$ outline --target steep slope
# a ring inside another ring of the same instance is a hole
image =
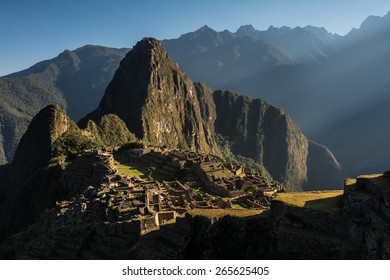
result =
[[[314,144],[309,142],[294,122],[280,109],[274,107],[260,99],[254,99],[226,91],[215,91],[214,96],[217,112],[217,118],[215,123],[216,131],[226,137],[231,141],[231,149],[234,154],[239,154],[245,157],[251,158],[258,162],[266,168],[273,178],[285,183],[290,190],[301,190],[302,185],[327,187],[332,184],[340,180],[340,168],[330,151],[322,154],[311,148]],[[328,167],[327,171],[334,175],[327,180],[322,180],[322,176],[316,176],[313,174],[321,174],[319,163],[316,162],[323,162]]]
[[[206,104],[211,98],[212,91],[202,84],[194,84],[177,64],[171,61],[159,41],[151,38],[146,38],[136,44],[136,46],[126,56],[108,87],[97,109],[90,114],[80,122],[81,126],[85,127],[88,119],[95,119],[105,114],[116,114],[125,122],[130,131],[145,142],[173,148],[182,148],[218,154],[218,148],[214,138],[213,126],[215,118],[213,111],[213,104]]]
[[[96,107],[104,91],[120,61],[128,50],[124,49],[115,49],[88,45],[73,51],[66,50],[55,58],[37,64],[26,70],[0,78],[0,126],[2,138],[0,142],[0,163],[10,162],[20,139],[32,118],[38,111],[49,104],[57,104],[66,109],[72,119],[77,120]]]

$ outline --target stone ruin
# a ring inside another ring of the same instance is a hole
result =
[[[191,188],[201,188],[212,195],[228,198],[238,203],[244,202],[255,208],[265,208],[269,207],[271,199],[279,192],[284,190],[282,185],[275,182],[270,182],[258,173],[248,168],[240,166],[236,166],[216,156],[188,151],[178,150],[171,150],[159,151],[149,150],[138,159],[145,164],[157,167],[161,173],[179,181]]]
[[[232,208],[233,203],[242,203],[251,208],[263,209],[268,207],[271,198],[279,191],[283,190],[282,186],[276,183],[271,183],[254,171],[243,167],[239,167],[227,162],[216,156],[188,151],[167,150],[136,149],[123,152],[120,156],[124,157],[129,163],[139,161],[146,165],[153,166],[162,174],[171,179],[167,181],[143,181],[138,178],[117,174],[116,166],[112,152],[99,150],[88,151],[78,157],[66,170],[63,177],[63,185],[70,190],[85,190],[82,194],[71,200],[58,203],[58,226],[76,225],[82,221],[104,220],[110,222],[137,222],[140,235],[157,228],[164,223],[174,222],[177,216],[182,216],[192,209],[209,209]]]

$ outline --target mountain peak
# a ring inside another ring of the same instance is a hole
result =
[[[161,42],[158,40],[154,38],[150,37],[146,37],[136,43],[131,52],[127,54],[135,53],[139,55],[144,54],[144,55],[148,54],[151,56],[158,54],[158,53],[163,55],[163,57],[168,57],[168,55],[165,50]]]
[[[366,36],[374,36],[379,34],[382,32],[389,32],[390,18],[390,12],[383,16],[384,17],[378,16],[369,15],[362,23],[358,29],[353,28],[347,35],[348,36],[357,39],[362,38]]]
[[[203,26],[196,31],[200,31],[205,32],[207,31],[211,31],[209,30],[215,31],[211,28],[210,28],[207,24]]]
[[[242,31],[246,32],[250,31],[249,32],[257,31],[256,30],[252,25],[248,24],[249,25],[244,25],[239,27],[237,30],[237,32],[242,32]]]
[[[134,48],[137,48],[144,47],[152,49],[153,48],[162,48],[162,45],[160,41],[154,38],[150,37],[146,37],[144,38],[138,42],[137,43]]]
[[[236,32],[235,35],[240,37],[247,36],[251,37],[256,36],[256,34],[258,31],[251,25],[244,25],[240,27],[239,27]]]

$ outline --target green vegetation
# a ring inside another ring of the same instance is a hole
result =
[[[144,180],[155,181],[153,180],[161,181],[169,179],[164,175],[159,172],[158,169],[152,167],[148,167],[148,166],[138,162],[133,163],[119,164],[117,167],[119,173],[124,175],[131,176],[139,177]]]
[[[343,192],[342,190],[336,190],[334,191],[319,191],[305,192],[283,193],[278,193],[276,197],[272,200],[282,202],[288,205],[300,207],[307,207],[319,210],[330,212],[337,212],[341,210],[340,199],[342,198]]]
[[[126,150],[142,148],[145,148],[145,145],[141,142],[143,141],[135,141],[131,142],[124,144],[119,147],[118,152],[122,152]]]
[[[88,121],[86,130],[95,138],[95,141],[99,143],[103,146],[109,146],[111,147],[120,146],[127,143],[137,141],[137,140],[134,134],[129,132],[126,125],[117,115],[113,114],[108,114],[103,116],[102,116],[97,124],[91,120]]]
[[[243,207],[242,204],[232,204],[232,208],[234,209],[243,210],[241,209],[246,209],[246,207]]]
[[[79,154],[88,149],[97,148],[99,144],[87,137],[82,134],[81,130],[76,127],[72,127],[62,135],[62,136],[58,138],[53,147],[53,157],[65,157],[66,159],[71,158]]]

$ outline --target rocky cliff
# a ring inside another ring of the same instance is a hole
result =
[[[136,136],[145,142],[157,145],[195,150],[218,154],[218,148],[214,138],[214,121],[213,104],[208,105],[204,102],[211,101],[212,92],[206,86],[192,82],[180,67],[169,59],[168,55],[163,48],[160,42],[151,38],[145,38],[136,45],[126,56],[121,63],[106,91],[97,109],[80,122],[81,126],[85,126],[88,119],[95,119],[104,114],[116,114],[125,122],[130,131],[134,132]]]
[[[301,190],[302,185],[318,185],[326,187],[340,180],[340,167],[330,151],[323,147],[308,141],[304,135],[297,126],[283,110],[277,108],[260,99],[254,99],[227,91],[214,91],[214,97],[217,113],[215,125],[216,132],[229,138],[231,145],[232,152],[253,159],[265,167],[273,178],[286,184],[290,190]],[[320,176],[326,165],[326,172],[331,176]],[[320,147],[327,152],[318,151]]]

